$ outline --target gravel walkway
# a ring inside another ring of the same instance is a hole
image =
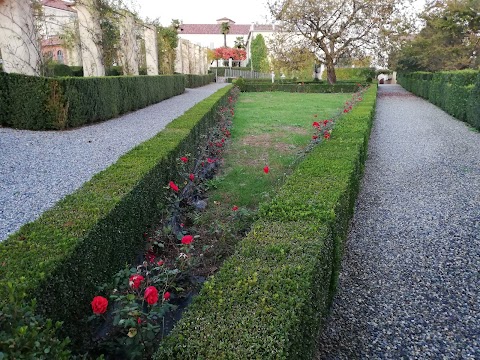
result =
[[[228,84],[212,84],[194,89],[187,89],[185,93],[148,107],[105,122],[72,130],[59,132],[50,131],[38,132],[0,128],[0,242],[10,234],[19,229],[21,225],[36,219],[39,215],[65,196],[73,192],[94,175],[111,165],[122,155],[137,145],[152,137],[160,131],[169,123],[194,105]]]
[[[338,291],[325,329],[319,340],[317,359],[480,359],[480,135],[433,105],[407,92],[397,85],[382,85],[379,89],[376,118],[370,141],[369,153],[362,185],[344,257]]]

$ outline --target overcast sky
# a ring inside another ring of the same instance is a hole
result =
[[[159,18],[161,24],[165,26],[170,25],[172,19],[176,19],[183,20],[183,23],[198,24],[213,24],[217,19],[225,17],[230,18],[238,24],[249,24],[253,22],[266,23],[265,17],[269,14],[266,5],[266,0],[185,0],[136,0],[140,7],[139,12],[142,18],[154,19]]]
[[[178,19],[187,24],[213,24],[217,19],[225,17],[230,18],[238,24],[250,24],[253,22],[264,23],[270,23],[267,19],[269,12],[266,4],[267,0],[183,0],[133,0],[139,7],[140,16],[144,19],[148,18],[151,20],[158,18],[161,24],[165,26],[171,25],[171,19]],[[423,7],[425,0],[414,0],[414,8],[419,9]]]

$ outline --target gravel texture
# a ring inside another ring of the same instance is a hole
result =
[[[317,359],[480,359],[480,134],[433,105],[405,91],[398,85],[381,85],[379,89],[376,118],[369,144],[369,155],[355,213],[345,251],[339,285],[330,316],[319,339]]]
[[[194,105],[228,84],[213,84],[194,89],[186,89],[185,93],[148,107],[102,123],[66,131],[29,131],[0,128],[0,241],[17,230],[24,224],[36,219],[40,214],[52,206],[66,195],[72,193],[93,176],[115,162],[119,157],[137,145],[152,137],[160,131],[169,123]]]

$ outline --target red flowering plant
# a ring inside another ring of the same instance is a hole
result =
[[[351,111],[356,103],[362,101],[362,97],[363,93],[367,90],[367,87],[363,87],[359,84],[357,84],[359,90],[353,94],[351,99],[346,101],[342,110],[330,118],[322,120],[318,120],[318,114],[314,114],[313,117],[312,127],[314,128],[314,132],[310,143],[305,152],[309,152],[315,145],[323,140],[330,140],[334,126],[336,121],[340,118],[342,114],[345,114]]]
[[[164,334],[164,316],[175,307],[172,303],[180,300],[191,287],[193,280],[189,277],[196,260],[194,245],[198,237],[191,228],[193,213],[206,204],[203,193],[208,189],[208,185],[221,161],[223,152],[231,135],[230,130],[234,113],[234,107],[240,91],[235,89],[223,106],[216,110],[216,123],[202,139],[202,144],[194,154],[188,153],[180,154],[176,161],[176,171],[179,173],[164,185],[167,205],[156,229],[144,234],[145,248],[141,265],[124,269],[115,276],[112,284],[101,287],[91,303],[93,315],[89,318],[96,324],[94,340],[98,349],[119,358],[136,358],[149,357],[154,351],[154,346]]]
[[[167,290],[176,290],[175,282],[180,272],[176,269],[168,269],[162,260],[154,262],[144,261],[140,266],[123,269],[115,275],[113,284],[105,285],[99,288],[99,293],[109,293],[108,298],[98,295],[93,298],[91,304],[93,315],[89,319],[94,322],[96,333],[94,337],[95,348],[94,352],[107,350],[109,354],[120,357],[135,358],[150,357],[154,352],[157,344],[164,332],[164,317],[167,312],[177,307],[168,301],[174,297],[173,293]]]

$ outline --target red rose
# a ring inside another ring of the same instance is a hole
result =
[[[152,252],[150,251],[145,254],[145,256],[146,260],[151,263],[155,261],[155,254]]]
[[[108,301],[105,297],[99,296],[95,296],[92,301],[91,304],[93,312],[93,313],[98,314],[102,314],[106,312],[108,305]]]
[[[324,138],[328,140],[330,137],[330,133],[329,132],[325,132],[324,134]]]
[[[329,121],[330,120],[324,120],[323,122],[324,126],[328,126],[327,125]]]
[[[188,162],[188,158],[186,157],[181,157],[180,160],[185,163]]]
[[[210,163],[214,163],[215,161],[215,159],[207,158],[207,162]]]
[[[345,108],[343,112],[345,113],[348,113],[348,110],[346,109]]]
[[[192,172],[189,176],[189,179],[192,181],[194,181],[195,177],[193,173]]]
[[[263,169],[264,173],[267,174],[269,173],[269,167],[267,166],[266,165]]]
[[[157,262],[157,265],[160,266],[164,265],[164,261],[162,260],[161,260]]]
[[[191,244],[193,241],[193,236],[191,235],[187,235],[183,236],[183,237],[181,241],[182,244],[187,245]]]
[[[166,291],[168,292],[165,292],[163,297],[165,301],[168,301],[169,300],[171,295],[170,292]]]
[[[145,289],[144,297],[148,304],[151,305],[155,304],[158,300],[158,291],[154,286],[150,286]]]
[[[129,279],[129,284],[133,289],[137,289],[140,287],[141,283],[144,279],[143,275],[135,274],[133,275],[131,275]]]
[[[178,186],[172,181],[170,181],[169,184],[169,186],[173,191],[178,192],[179,190]]]
[[[238,210],[238,206],[234,205],[232,208],[233,211],[237,211]]]
[[[313,122],[312,126],[317,128],[320,127],[320,123],[316,121],[314,122]]]
[[[313,135],[312,138],[314,140],[315,140],[319,137],[317,135]]]

